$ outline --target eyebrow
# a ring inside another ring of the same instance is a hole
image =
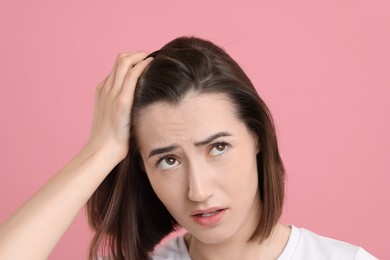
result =
[[[195,146],[203,146],[208,144],[215,140],[215,139],[226,136],[232,136],[232,134],[228,132],[219,132],[217,133],[212,135],[205,139],[206,140],[200,141],[195,143]],[[148,159],[151,157],[156,155],[159,154],[170,152],[175,150],[180,146],[176,144],[174,144],[169,146],[153,149],[149,154]]]

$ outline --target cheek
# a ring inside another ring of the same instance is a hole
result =
[[[229,177],[224,180],[229,183],[230,188],[231,187],[233,192],[242,196],[251,196],[250,194],[257,191],[258,185],[258,180],[257,163],[255,154],[250,151],[238,153],[231,157],[235,158],[230,161],[227,171],[229,171]]]
[[[166,178],[155,176],[148,174],[149,180],[154,191],[158,197],[171,214],[176,209],[177,209],[182,200],[183,196],[183,184],[180,180],[171,178]]]

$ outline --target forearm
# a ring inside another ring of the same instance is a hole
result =
[[[6,221],[0,227],[0,259],[46,259],[61,237],[90,197],[107,175],[120,160],[116,154],[108,147],[101,149],[91,146],[86,146],[66,165]]]
[[[145,59],[147,54],[143,52],[119,54],[112,71],[107,78],[98,84],[96,91],[94,115],[89,144],[81,150],[78,154],[7,220],[0,227],[0,259],[46,259],[77,214],[111,170],[123,159],[129,150],[128,143],[130,136],[130,116],[136,82],[152,58]]]

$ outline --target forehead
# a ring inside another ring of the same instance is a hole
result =
[[[221,131],[230,131],[237,127],[241,127],[244,125],[237,116],[233,102],[225,95],[220,94],[190,94],[182,101],[177,105],[173,105],[166,102],[157,102],[148,106],[141,111],[136,118],[135,127],[137,139],[141,149],[144,144],[167,145],[181,140],[196,141],[203,139],[211,134]]]

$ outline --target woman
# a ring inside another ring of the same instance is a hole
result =
[[[112,259],[346,259],[375,259],[363,249],[346,243],[322,237],[304,229],[278,224],[282,210],[284,195],[284,168],[279,154],[273,122],[268,109],[243,71],[222,49],[203,39],[182,37],[174,40],[150,55],[143,53],[126,53],[119,55],[111,74],[97,86],[94,120],[90,140],[80,153],[9,219],[1,227],[1,259],[39,259],[46,258],[75,216],[87,201],[89,221],[96,232],[91,244],[90,259],[96,259],[100,249]],[[156,249],[161,239],[180,225],[189,232]]]

